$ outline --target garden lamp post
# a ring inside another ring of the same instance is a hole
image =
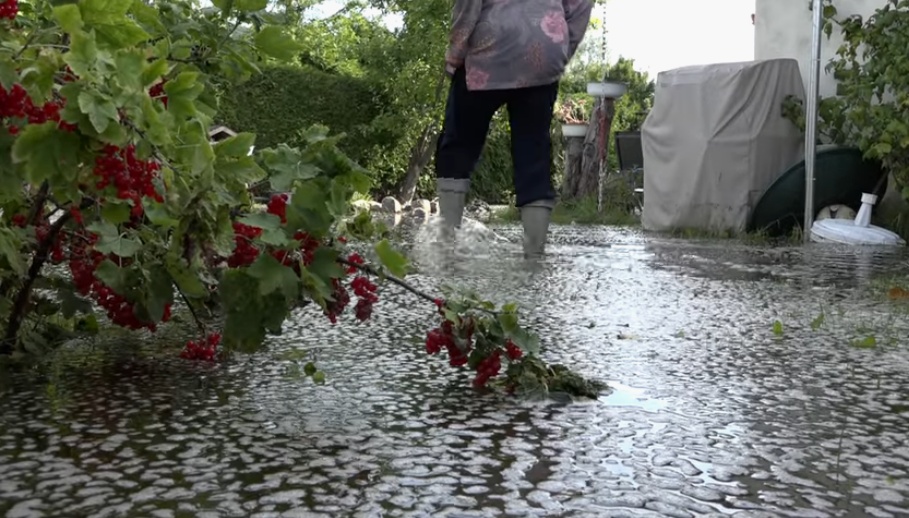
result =
[[[806,108],[805,145],[805,210],[804,215],[803,238],[806,243],[810,241],[811,229],[814,222],[814,201],[816,149],[817,135],[817,124],[819,97],[820,65],[822,41],[823,9],[822,0],[812,0],[811,4],[813,25],[812,38],[812,52],[809,70],[808,86]]]

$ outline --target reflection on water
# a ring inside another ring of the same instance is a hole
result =
[[[878,273],[905,267],[902,252],[808,248],[761,249],[732,244],[654,239],[626,230],[555,228],[547,260],[531,267],[520,259],[520,229],[468,227],[443,251],[431,225],[414,231],[412,251],[421,272],[412,281],[430,291],[444,281],[471,286],[495,300],[517,299],[528,312],[528,319],[544,336],[546,358],[609,382],[615,391],[598,401],[572,405],[522,402],[470,393],[468,376],[423,353],[420,336],[433,319],[433,310],[388,287],[371,323],[333,327],[309,309],[301,311],[266,352],[219,367],[133,356],[105,362],[79,362],[77,354],[49,392],[46,384],[18,376],[0,402],[0,511],[10,517],[155,516],[233,517],[272,516],[904,516],[909,488],[909,449],[906,445],[909,354],[901,347],[860,350],[849,343],[873,333],[882,344],[892,337],[906,343],[907,320],[868,293],[868,281]],[[317,349],[329,382],[320,388],[288,377],[284,352],[298,348]],[[776,319],[784,325],[781,337],[771,331]]]

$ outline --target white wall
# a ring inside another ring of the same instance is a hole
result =
[[[755,60],[782,58],[794,58],[799,60],[801,74],[807,90],[812,49],[812,19],[813,13],[809,8],[812,2],[808,0],[756,0],[755,21]],[[822,40],[820,93],[823,97],[835,95],[835,82],[831,74],[827,74],[824,68],[834,56],[842,40],[838,37],[837,26],[829,40],[824,35]],[[884,6],[887,0],[833,0],[839,17],[857,14],[867,18],[878,8]]]

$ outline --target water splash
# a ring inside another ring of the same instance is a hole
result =
[[[478,221],[464,217],[461,227],[454,230],[445,227],[440,217],[431,217],[428,222],[417,228],[412,237],[410,255],[414,263],[424,272],[444,274],[486,271],[491,264],[517,260],[522,257],[520,243],[504,237],[489,227]]]

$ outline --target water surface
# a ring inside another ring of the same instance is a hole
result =
[[[527,311],[528,321],[543,335],[546,358],[608,382],[615,391],[598,401],[576,404],[523,402],[471,393],[468,375],[423,352],[422,335],[434,321],[433,308],[391,287],[385,289],[373,322],[332,326],[309,309],[300,311],[266,352],[219,367],[135,355],[108,361],[73,361],[47,384],[17,377],[0,401],[0,511],[9,517],[66,516],[156,517],[519,516],[611,517],[636,516],[906,516],[909,461],[909,360],[906,317],[872,289],[881,273],[906,270],[902,252],[824,248],[755,248],[729,242],[698,242],[653,238],[623,229],[555,227],[549,258],[536,268],[526,268],[520,259],[517,227],[497,227],[496,236],[469,230],[461,248],[441,252],[428,244],[425,228],[411,250],[423,272],[411,281],[430,291],[443,281],[474,287],[495,300],[518,300]],[[320,387],[287,376],[287,351],[314,350],[329,382]],[[871,336],[882,346],[863,350],[852,345]]]

